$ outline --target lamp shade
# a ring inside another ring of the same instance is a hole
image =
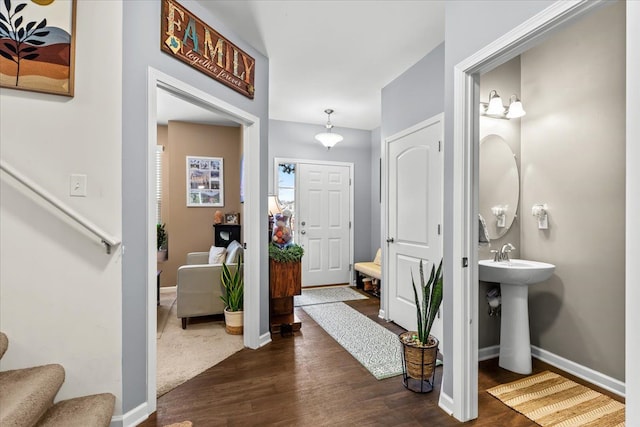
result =
[[[343,140],[342,136],[338,134],[330,132],[325,132],[316,134],[315,139],[321,143],[327,148],[332,148],[336,144]]]
[[[500,115],[504,114],[505,108],[499,95],[496,90],[491,90],[489,97],[489,104],[485,114],[496,115]]]
[[[268,198],[268,206],[269,216],[273,216],[278,213],[281,213],[282,211],[280,204],[276,195],[269,195]]]
[[[512,118],[518,118],[523,116],[527,114],[526,113],[524,109],[520,100],[516,98],[514,102],[513,100],[510,104],[506,117],[511,119]]]

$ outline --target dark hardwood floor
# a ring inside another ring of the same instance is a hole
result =
[[[161,426],[188,420],[193,422],[194,427],[219,426],[327,426],[345,425],[368,426],[456,426],[461,424],[438,408],[439,385],[431,393],[417,394],[404,388],[401,376],[378,381],[301,309],[297,308],[296,313],[302,321],[302,330],[289,337],[273,336],[272,343],[258,350],[244,349],[159,398],[156,412],[140,426],[146,427]],[[463,425],[501,427],[520,427],[537,425],[484,392],[487,388],[524,377],[497,367],[497,358],[479,363],[479,418]],[[346,303],[397,334],[404,329],[378,318],[379,301],[374,298]],[[548,370],[559,372],[577,382],[584,382],[534,358],[534,373]],[[442,371],[440,366],[436,372],[436,384],[440,384]]]

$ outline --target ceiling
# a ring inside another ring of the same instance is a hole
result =
[[[381,89],[400,75],[444,40],[444,1],[412,1],[326,0],[304,1],[238,0],[202,1],[201,5],[219,18],[242,39],[269,58],[269,119],[318,124],[326,124],[325,108],[335,109],[330,119],[335,126],[370,130],[380,126],[381,106]],[[257,86],[256,91],[267,90]]]

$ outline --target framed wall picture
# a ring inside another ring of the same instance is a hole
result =
[[[191,156],[186,157],[187,207],[220,207],[224,205],[223,164],[223,158]]]
[[[231,213],[226,213],[225,216],[225,224],[240,224],[240,214],[238,213],[233,212]]]
[[[48,1],[4,0],[0,6],[0,86],[2,87],[69,96],[74,96],[75,18],[76,0]]]

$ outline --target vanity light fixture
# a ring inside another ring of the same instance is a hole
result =
[[[326,126],[325,124],[326,131],[315,135],[315,139],[321,143],[329,150],[339,142],[343,140],[342,136],[336,133],[332,133],[333,126],[330,121],[330,115],[335,111],[331,109],[327,109],[323,111],[328,115]]]
[[[523,117],[526,113],[518,96],[514,94],[509,98],[510,103],[508,108],[503,105],[501,97],[496,90],[491,90],[489,94],[489,103],[480,102],[480,113],[489,117],[495,118],[508,119]]]

